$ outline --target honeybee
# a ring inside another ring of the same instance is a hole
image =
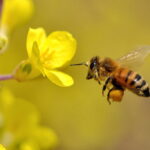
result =
[[[142,76],[137,73],[138,72],[133,71],[135,67],[138,67],[138,69],[145,59],[150,53],[150,46],[144,46],[133,51],[116,60],[114,60],[108,57],[104,58],[100,58],[99,56],[92,57],[91,60],[83,63],[76,64],[72,64],[72,66],[79,65],[84,65],[88,67],[88,72],[86,78],[87,80],[92,79],[96,80],[101,85],[101,81],[105,81],[104,86],[103,84],[102,92],[103,96],[106,89],[108,89],[107,99],[110,105],[110,99],[113,101],[118,101],[118,102],[122,100],[124,93],[125,90],[127,89],[139,96],[146,97],[150,97],[150,91],[148,83],[144,80]]]

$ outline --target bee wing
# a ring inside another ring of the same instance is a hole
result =
[[[117,60],[120,64],[121,66],[130,68],[131,69],[138,69],[143,63],[145,59],[150,53],[150,46],[142,46],[144,47],[140,47],[134,50],[129,53],[118,59]]]

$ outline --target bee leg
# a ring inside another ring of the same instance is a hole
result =
[[[112,79],[112,77],[109,77],[106,81],[103,87],[102,92],[103,97],[104,95],[104,93],[107,87],[108,83],[110,83]]]
[[[101,85],[100,79],[99,81],[98,79],[98,84]]]
[[[98,73],[97,71],[94,76],[94,79],[99,82],[98,83],[100,86],[101,84]]]
[[[109,97],[107,97],[107,100],[109,104],[110,106],[111,104]]]
[[[113,92],[114,88],[114,87],[111,89],[110,89],[107,95],[107,100],[109,104],[111,104],[110,99],[110,94],[112,90]]]

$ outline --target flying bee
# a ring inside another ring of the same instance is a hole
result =
[[[102,80],[103,81],[105,82],[102,89],[102,93],[104,96],[104,92],[107,88],[109,90],[107,95],[107,99],[110,104],[110,99],[112,99],[112,101],[121,101],[123,97],[125,89],[126,90],[127,89],[139,96],[146,97],[150,97],[150,91],[148,83],[143,79],[143,77],[134,71],[133,71],[135,67],[139,68],[142,63],[143,63],[145,59],[150,53],[150,46],[144,46],[133,51],[116,60],[114,60],[108,57],[104,58],[100,58],[99,56],[92,57],[90,61],[84,63],[76,64],[72,64],[72,66],[77,65],[84,65],[88,67],[87,80],[92,79],[96,80],[100,85]]]

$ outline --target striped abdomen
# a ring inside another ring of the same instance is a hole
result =
[[[149,87],[147,83],[140,75],[135,72],[133,72],[133,71],[126,68],[120,68],[113,74],[115,75],[113,75],[117,83],[121,85],[126,88],[127,88],[136,94],[140,96],[148,97],[150,96],[150,92]]]

